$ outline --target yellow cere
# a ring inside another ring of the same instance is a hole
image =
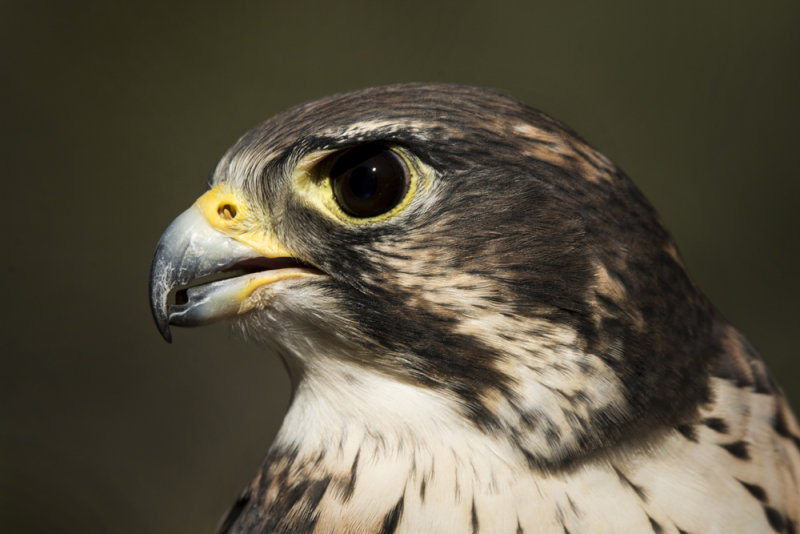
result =
[[[284,257],[294,257],[269,229],[264,226],[264,220],[256,217],[253,211],[239,195],[226,184],[222,183],[211,189],[196,200],[196,204],[212,227],[234,239],[252,248],[265,257],[271,258]]]
[[[303,157],[295,168],[291,177],[298,195],[319,212],[333,218],[353,224],[372,224],[390,219],[408,207],[415,195],[422,178],[425,189],[429,185],[425,179],[430,174],[421,162],[398,147],[388,147],[404,160],[409,173],[409,189],[402,201],[389,211],[378,216],[367,218],[359,218],[351,216],[343,211],[335,199],[328,173],[333,166],[334,161],[323,163],[325,158],[337,151],[331,150],[314,152]]]

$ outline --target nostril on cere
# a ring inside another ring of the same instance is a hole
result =
[[[227,220],[231,220],[235,218],[237,214],[236,207],[230,204],[226,203],[224,204],[220,204],[218,208],[218,213],[222,219]]]

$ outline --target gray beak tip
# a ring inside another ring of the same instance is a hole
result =
[[[172,344],[172,339],[171,332],[168,325],[165,320],[163,323],[159,323],[157,319],[157,326],[160,333],[164,340],[168,343]]]
[[[165,269],[164,261],[158,257],[163,247],[159,246],[156,252],[154,260],[151,268],[149,289],[151,310],[155,322],[160,334],[169,343],[173,342],[169,326],[168,308],[167,299],[171,286],[165,273],[169,271]]]
[[[154,288],[151,281],[150,293],[151,299],[151,307],[152,315],[160,334],[168,343],[172,343],[172,337],[170,331],[166,300],[166,295],[162,294],[165,292]]]

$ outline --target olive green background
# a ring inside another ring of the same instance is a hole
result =
[[[583,3],[395,2],[32,2],[0,2],[0,61],[3,245],[2,370],[0,374],[0,526],[6,532],[208,533],[259,465],[290,399],[289,383],[277,358],[230,336],[225,326],[176,331],[173,345],[164,344],[152,323],[146,294],[150,257],[163,228],[201,193],[218,157],[249,127],[291,105],[339,91],[401,81],[451,81],[500,88],[568,123],[626,170],[656,206],[675,236],[692,274],[721,310],[759,349],[796,406],[800,405],[800,356],[797,352],[800,164],[800,4],[796,2],[587,2]]]

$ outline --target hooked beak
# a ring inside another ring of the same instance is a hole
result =
[[[250,298],[258,288],[285,279],[321,275],[320,271],[294,257],[275,237],[271,230],[261,220],[257,225],[252,214],[233,192],[221,184],[200,197],[195,204],[173,221],[162,236],[156,248],[150,272],[150,300],[152,313],[160,333],[168,343],[172,341],[169,325],[186,326],[200,325],[247,312],[256,306],[256,299]]]

